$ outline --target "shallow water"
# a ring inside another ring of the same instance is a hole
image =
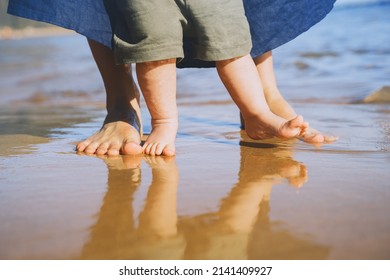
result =
[[[0,259],[390,259],[390,171],[390,104],[364,104],[356,102],[376,89],[389,84],[389,4],[337,7],[322,23],[294,41],[275,51],[276,69],[281,90],[312,126],[340,137],[336,143],[317,147],[300,142],[252,141],[239,131],[238,111],[219,82],[214,70],[179,70],[178,102],[180,111],[180,123],[176,158],[131,157],[101,158],[78,155],[74,152],[74,144],[99,129],[104,117],[104,90],[84,39],[76,36],[0,41],[0,146]],[[149,128],[147,111],[142,110],[147,132]]]

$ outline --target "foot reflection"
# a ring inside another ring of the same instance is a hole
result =
[[[221,200],[218,213],[209,213],[190,218],[190,220],[182,221],[181,226],[185,229],[187,242],[188,242],[185,259],[250,259],[249,253],[252,240],[256,238],[252,233],[261,211],[261,205],[269,201],[273,185],[280,183],[286,178],[293,187],[300,188],[307,180],[307,171],[305,166],[293,159],[291,149],[278,147],[274,145],[269,145],[256,148],[241,145],[241,154],[240,169],[238,173],[238,179],[227,196]]]
[[[145,160],[152,170],[152,181],[149,187],[143,211],[139,214],[139,223],[136,228],[133,205],[134,195],[141,182],[141,166],[142,157],[122,156],[124,157],[103,158],[108,168],[108,189],[103,201],[96,224],[91,229],[90,240],[84,247],[80,258],[85,259],[178,259],[182,257],[185,247],[185,243],[182,236],[178,235],[177,226],[176,195],[178,183],[178,171],[175,158],[153,157],[144,157]]]
[[[134,224],[134,211],[132,202],[134,198],[134,195],[140,184],[141,180],[141,170],[140,165],[142,158],[138,157],[122,156],[124,157],[117,157],[103,158],[108,168],[108,189],[103,200],[103,203],[100,209],[96,223],[91,229],[90,240],[85,244],[80,257],[82,259],[118,259],[135,257],[134,252],[127,250],[136,241],[134,235],[135,229]]]
[[[162,157],[145,157],[145,160],[152,169],[152,181],[147,194],[144,208],[139,217],[139,227],[137,233],[138,242],[135,246],[138,259],[181,259],[185,249],[185,242],[183,236],[178,234],[177,221],[177,191],[179,175],[175,157]]]
[[[272,187],[279,183],[287,182],[295,188],[301,188],[308,179],[305,165],[293,159],[290,147],[271,146],[259,148],[241,146],[241,158],[237,181],[226,196],[221,199],[217,212],[208,212],[193,216],[177,216],[177,190],[179,182],[179,174],[175,157],[134,157],[126,156],[114,158],[103,158],[108,168],[108,188],[95,225],[91,228],[90,239],[85,245],[80,258],[85,259],[263,259],[326,258],[329,252],[327,248],[306,239],[301,239],[286,230],[280,230],[280,222],[275,226],[269,219],[269,204]],[[137,220],[134,216],[133,202],[135,194],[141,183],[141,163],[143,159],[151,170],[152,180],[147,192],[143,208]]]

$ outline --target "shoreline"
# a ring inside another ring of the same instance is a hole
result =
[[[9,40],[29,38],[45,37],[52,36],[57,36],[70,35],[77,34],[73,30],[69,30],[64,28],[55,26],[41,27],[27,27],[20,29],[13,28],[9,26],[0,27],[0,40]]]

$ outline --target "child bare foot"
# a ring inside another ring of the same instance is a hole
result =
[[[294,119],[297,115],[294,110],[281,94],[278,88],[274,71],[273,64],[273,60],[272,51],[270,51],[254,59],[259,76],[263,85],[264,94],[268,105],[270,109],[274,114],[287,120]],[[337,140],[337,137],[326,135],[315,129],[310,127],[308,127],[304,135],[299,137],[302,140],[309,143],[319,144],[333,142]]]
[[[292,108],[286,100],[281,96],[279,92],[274,91],[265,89],[265,93],[266,99],[271,111],[278,116],[283,118],[287,120],[296,117],[296,114]],[[304,135],[299,136],[300,139],[308,143],[318,144],[325,143],[330,143],[336,141],[337,137],[330,135],[326,135],[315,129],[311,127],[308,127]]]
[[[173,120],[174,121],[160,122],[156,121],[152,126],[152,130],[150,135],[146,140],[142,148],[143,152],[148,155],[153,155],[175,156],[175,140],[178,127],[177,121]]]
[[[216,62],[216,68],[221,79],[232,98],[242,113],[245,123],[245,129],[249,137],[256,140],[277,137],[285,139],[293,138],[303,135],[306,131],[308,124],[304,121],[302,116],[297,116],[287,121],[283,118],[276,115],[271,111],[268,105],[263,91],[263,87],[255,65],[251,57],[247,55],[238,58]]]
[[[305,133],[308,127],[308,123],[304,121],[302,116],[298,116],[288,121],[273,114],[269,113],[265,118],[265,114],[262,114],[262,116],[256,116],[245,119],[245,129],[248,136],[253,139],[258,140],[270,138],[274,137],[278,137],[284,139],[288,139],[301,136]]]
[[[178,114],[176,102],[176,59],[167,59],[165,60],[137,63],[136,68],[139,83],[152,119],[152,130],[150,135],[146,140],[142,148],[144,154],[156,156],[162,155],[167,156],[175,156],[175,140],[178,127]]]
[[[126,117],[119,117],[108,114],[103,124],[103,127],[97,132],[85,140],[77,144],[76,149],[79,152],[83,152],[89,154],[116,156],[120,154],[127,155],[142,154],[142,148],[140,145],[140,132],[135,128],[139,128],[139,124],[138,119],[133,111],[129,111]]]
[[[309,126],[306,133],[299,138],[302,140],[308,143],[316,144],[331,143],[337,140],[339,138],[336,136],[330,135],[326,135],[310,127]]]
[[[286,100],[282,97],[279,91],[274,89],[275,90],[265,88],[264,91],[268,106],[273,113],[285,119],[291,119],[295,117],[296,113]],[[333,142],[337,140],[337,137],[329,135],[326,135],[315,129],[311,127],[308,127],[304,135],[298,138],[308,143],[314,143],[316,144]]]

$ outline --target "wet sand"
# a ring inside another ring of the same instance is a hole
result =
[[[252,141],[237,129],[235,115],[222,117],[220,113],[227,109],[236,111],[233,105],[208,105],[204,113],[193,107],[182,108],[181,117],[182,128],[177,141],[177,154],[176,158],[132,157],[100,158],[75,154],[73,143],[99,128],[100,119],[85,120],[86,116],[105,116],[102,110],[86,110],[77,117],[73,109],[66,119],[66,110],[51,111],[42,107],[38,113],[48,112],[53,120],[62,120],[66,126],[59,127],[58,123],[42,125],[40,121],[28,123],[30,131],[42,131],[35,135],[17,130],[23,123],[15,124],[15,115],[2,119],[2,127],[13,127],[13,134],[1,134],[2,152],[0,159],[1,180],[0,202],[0,259],[389,259],[390,223],[387,214],[390,210],[389,167],[389,129],[375,124],[381,115],[378,111],[357,105],[342,106],[316,105],[318,111],[326,111],[346,116],[344,121],[328,119],[326,126],[342,138],[336,143],[319,148],[297,141],[286,142],[272,141]],[[316,120],[315,110],[300,108],[312,119]],[[36,112],[25,113],[25,119],[40,119]],[[366,122],[356,121],[355,114],[364,114]]]
[[[180,119],[176,158],[138,156],[103,158],[75,154],[75,143],[87,137],[99,129],[104,117],[104,90],[83,38],[68,36],[42,40],[29,39],[13,41],[0,41],[1,55],[0,108],[0,259],[390,259],[390,253],[390,121],[389,103],[363,103],[364,96],[387,85],[386,54],[367,48],[367,52],[356,52],[357,48],[341,53],[338,44],[310,47],[304,52],[295,50],[308,41],[298,41],[278,53],[277,69],[282,90],[296,109],[307,118],[312,126],[340,137],[336,143],[319,147],[296,141],[251,141],[239,129],[238,110],[230,100],[212,70],[179,70],[178,100]],[[373,65],[364,80],[356,69],[365,69],[358,63]],[[150,130],[147,110],[143,110],[146,131]],[[338,11],[329,21],[329,26],[340,16]],[[312,36],[322,37],[325,27]],[[349,75],[342,75],[349,66]],[[366,58],[360,63],[357,56]]]

